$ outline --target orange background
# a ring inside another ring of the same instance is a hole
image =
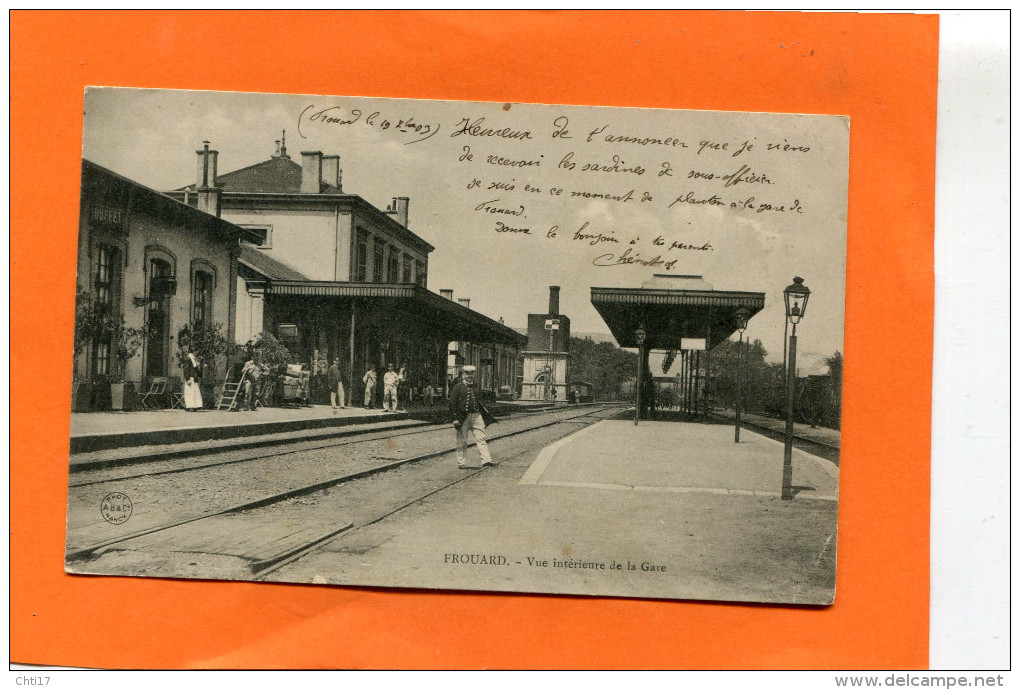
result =
[[[107,667],[638,668],[924,668],[928,658],[929,469],[933,267],[933,226],[938,24],[935,16],[780,13],[579,13],[575,12],[477,13],[44,13],[14,12],[11,16],[11,279],[10,656],[15,662]],[[594,598],[394,591],[310,586],[67,576],[63,569],[74,285],[84,86],[96,85],[725,110],[844,114],[851,117],[844,405],[836,604],[826,609]]]

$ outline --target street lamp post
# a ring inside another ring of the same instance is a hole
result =
[[[742,336],[747,326],[748,316],[748,311],[744,308],[739,308],[736,313],[737,327],[739,334],[737,357],[737,386],[735,408],[735,422],[734,437],[735,443],[740,443],[740,438],[741,408],[742,402],[742,375],[743,343]]]
[[[638,370],[635,388],[636,395],[635,414],[635,425],[639,424],[641,401],[641,386],[643,374],[642,365],[643,367],[643,347],[646,336],[646,332],[643,327],[639,327],[635,332],[635,337],[638,347]]]
[[[782,496],[783,501],[793,499],[792,482],[793,413],[794,393],[796,382],[796,326],[805,314],[810,291],[803,283],[803,279],[799,277],[793,277],[793,283],[784,290],[786,313],[786,320],[792,327],[789,339],[787,373],[787,396]]]

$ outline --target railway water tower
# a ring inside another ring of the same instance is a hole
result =
[[[562,402],[567,401],[567,391],[570,329],[570,318],[559,313],[559,286],[550,286],[548,313],[528,314],[528,342],[524,352],[523,379],[521,393],[521,400],[535,401]]]

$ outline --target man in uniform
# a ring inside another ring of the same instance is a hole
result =
[[[389,412],[396,412],[398,408],[397,393],[397,388],[400,378],[398,374],[394,369],[394,364],[389,364],[383,378],[384,391],[383,396],[383,410]]]
[[[374,368],[370,365],[363,377],[363,383],[365,384],[364,403],[364,408],[370,408],[374,407],[376,390],[377,376]]]
[[[471,365],[463,366],[463,375],[454,385],[451,392],[449,403],[453,418],[453,425],[457,433],[457,449],[456,454],[458,466],[463,469],[478,469],[478,465],[467,465],[465,455],[469,435],[473,435],[483,466],[493,466],[497,464],[492,458],[486,443],[485,426],[482,413],[483,407],[478,397],[478,392],[474,382],[475,367]]]
[[[333,408],[337,408],[339,403],[339,408],[343,409],[346,408],[346,402],[345,393],[342,381],[342,374],[340,368],[340,362],[339,358],[334,358],[326,373],[327,385],[330,391],[331,403]]]

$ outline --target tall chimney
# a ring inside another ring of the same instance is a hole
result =
[[[440,294],[441,296],[452,301],[453,299],[454,289],[441,289]]]
[[[203,141],[203,149],[196,151],[197,157],[197,176],[196,189],[216,186],[217,166],[218,152],[209,148],[210,141]]]
[[[342,191],[341,182],[341,178],[340,159],[339,155],[322,156],[322,180],[327,184],[336,187]]]
[[[550,286],[549,291],[549,315],[554,316],[559,316],[559,298],[560,286]]]
[[[321,151],[302,151],[302,175],[300,192],[318,194],[321,190],[321,186],[323,166],[323,156]]]
[[[458,303],[462,306],[466,308],[470,309],[470,298],[458,298]]]
[[[218,152],[209,148],[209,141],[203,141],[203,149],[196,152],[198,156],[198,178],[196,184],[197,207],[202,211],[219,217],[221,208],[221,190],[216,185]]]

